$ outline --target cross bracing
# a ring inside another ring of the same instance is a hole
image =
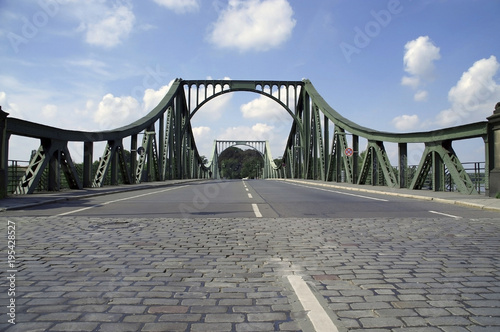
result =
[[[8,158],[9,138],[13,135],[25,136],[40,140],[40,148],[33,155],[25,174],[18,182],[16,194],[28,194],[34,192],[43,173],[48,172],[50,180],[49,190],[60,190],[60,176],[57,171],[61,170],[72,188],[79,189],[86,187],[121,183],[125,184],[146,181],[161,181],[169,179],[207,178],[216,176],[212,164],[206,166],[198,151],[191,127],[191,120],[207,102],[224,94],[243,91],[264,95],[279,104],[291,116],[292,122],[284,152],[278,152],[283,161],[275,164],[268,148],[269,142],[264,143],[265,175],[269,177],[301,178],[362,184],[383,185],[421,189],[423,179],[433,175],[433,190],[444,190],[440,177],[445,170],[451,177],[457,189],[468,194],[475,193],[468,174],[463,168],[452,146],[455,141],[481,137],[485,143],[487,173],[494,168],[488,162],[493,158],[489,144],[496,137],[490,133],[487,121],[425,132],[403,133],[382,132],[356,124],[341,115],[326,102],[309,80],[295,81],[194,80],[177,79],[157,106],[142,118],[128,125],[108,131],[90,132],[66,130],[9,117],[3,112],[4,137],[2,141],[2,170],[8,169]],[[426,147],[415,175],[408,173],[408,144],[423,143]],[[68,142],[83,142],[83,172],[77,172],[68,147]],[[386,143],[398,143],[398,165],[391,165],[385,147]],[[364,159],[360,158],[359,141],[361,137],[368,142]],[[98,142],[104,142],[106,146],[103,152],[94,151],[94,145]],[[94,153],[100,157],[97,169],[93,169]],[[125,140],[130,141],[130,148],[123,146]],[[124,151],[130,151],[129,158]]]

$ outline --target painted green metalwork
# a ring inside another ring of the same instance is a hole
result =
[[[43,171],[48,168],[49,175],[48,190],[55,190],[60,186],[59,169],[60,165],[71,189],[82,189],[82,185],[74,165],[70,157],[66,142],[53,140],[43,140],[41,145],[32,158],[24,176],[20,180],[16,190],[14,194],[30,194],[34,192],[43,174]]]
[[[191,125],[191,119],[210,101],[227,93],[244,91],[264,95],[279,104],[291,117],[292,123],[281,164],[275,165],[267,143],[264,144],[263,157],[265,161],[264,174],[268,177],[304,178],[398,187],[423,188],[430,173],[433,179],[431,187],[435,190],[445,190],[445,172],[459,191],[473,195],[470,179],[452,148],[453,141],[475,138],[483,138],[487,152],[486,161],[487,177],[500,169],[497,164],[489,165],[491,161],[499,160],[493,142],[500,141],[500,115],[491,117],[490,124],[486,121],[432,131],[409,133],[392,133],[379,131],[358,125],[342,116],[325,101],[309,80],[295,81],[192,80],[176,79],[163,99],[144,117],[130,124],[113,130],[94,132],[65,130],[9,117],[2,111],[1,123],[5,124],[1,150],[2,162],[0,173],[7,170],[8,143],[12,134],[40,139],[40,147],[31,160],[25,175],[19,181],[18,194],[31,193],[37,188],[43,173],[47,171],[49,179],[49,190],[58,190],[60,186],[58,169],[62,169],[71,188],[78,188],[104,185],[108,177],[111,184],[116,184],[120,173],[123,184],[179,178],[201,178],[216,177],[217,155],[213,156],[212,164],[205,166],[197,148]],[[413,178],[408,171],[408,143],[425,143],[426,149]],[[67,146],[69,142],[82,142],[84,146],[83,175],[77,173]],[[397,143],[399,148],[398,171],[389,162],[384,143]],[[92,174],[94,142],[106,142],[106,147],[100,159],[96,173]],[[358,177],[359,137],[368,141],[365,159],[361,161],[361,169]],[[130,162],[125,161],[125,150],[122,142],[130,137]],[[344,151],[350,146],[347,137],[352,137],[352,156],[347,156]],[[142,145],[137,147],[137,135],[144,134]],[[334,126],[334,133],[330,136],[330,126]]]
[[[432,169],[432,182],[434,190],[441,191],[445,189],[445,167],[446,167],[455,185],[460,192],[468,194],[477,194],[474,184],[458,159],[451,145],[451,141],[446,141],[442,142],[430,143],[427,144],[418,168],[418,172],[410,186],[410,189],[422,189],[429,174]]]

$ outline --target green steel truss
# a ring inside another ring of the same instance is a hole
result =
[[[434,190],[439,191],[445,190],[446,180],[446,168],[452,182],[460,192],[467,194],[477,194],[474,184],[456,155],[451,145],[451,141],[427,143],[416,174],[410,186],[410,189],[422,189],[430,174],[432,181],[432,186]]]
[[[227,149],[234,146],[244,146],[249,147],[260,153],[264,163],[260,173],[265,178],[281,178],[283,170],[280,165],[276,165],[273,159],[270,147],[269,141],[255,140],[214,140],[213,149],[211,155],[211,159],[208,164],[209,172],[214,179],[220,179],[221,177],[219,166],[219,157],[222,152]]]
[[[475,193],[469,177],[451,146],[454,141],[476,138],[483,138],[487,152],[491,150],[488,146],[488,121],[425,132],[405,133],[382,132],[358,125],[342,116],[330,106],[316,90],[309,80],[293,81],[192,80],[177,79],[157,106],[142,118],[126,126],[107,131],[89,132],[66,130],[8,117],[3,111],[1,123],[5,125],[2,143],[0,174],[5,174],[8,167],[8,143],[12,135],[25,136],[40,140],[40,148],[33,155],[24,175],[18,182],[17,194],[33,193],[46,175],[49,190],[59,190],[61,185],[60,174],[64,174],[67,182],[71,188],[80,189],[84,187],[136,183],[143,181],[160,181],[171,179],[218,177],[217,160],[221,147],[214,143],[214,152],[211,164],[205,165],[198,151],[191,126],[191,119],[211,100],[228,93],[244,91],[262,95],[278,103],[291,117],[292,123],[280,163],[275,164],[271,155],[268,142],[260,143],[265,164],[263,174],[268,177],[300,178],[395,187],[423,188],[431,173],[433,190],[445,190],[445,178],[450,179],[457,190],[466,194]],[[424,143],[426,147],[417,170],[411,174],[408,170],[408,144]],[[77,172],[68,148],[68,142],[83,142],[83,172]],[[385,147],[386,143],[397,143],[399,151],[397,168],[391,165]],[[94,144],[98,142],[105,142],[106,146],[95,170],[94,161]],[[360,156],[360,137],[368,143],[362,161]],[[493,157],[488,155],[486,159],[486,169],[491,170],[489,162]],[[141,144],[138,148],[138,135],[143,135]],[[130,149],[125,148],[123,143],[129,141]]]

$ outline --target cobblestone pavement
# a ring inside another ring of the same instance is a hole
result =
[[[331,313],[339,330],[388,331],[465,331],[500,331],[500,220],[406,219],[206,219],[116,219],[65,217],[16,219],[15,326],[8,323],[9,286],[6,244],[2,243],[3,258],[0,329],[13,331],[311,331],[307,318],[286,278],[292,274],[301,275]],[[7,225],[1,231],[7,233]]]

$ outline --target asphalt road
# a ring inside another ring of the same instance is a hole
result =
[[[128,192],[45,205],[19,211],[4,212],[4,216],[33,216],[52,217],[73,216],[127,218],[139,217],[144,218],[253,218],[257,217],[272,218],[439,218],[491,218],[498,217],[498,213],[451,205],[376,194],[359,194],[346,190],[330,189],[323,187],[279,181],[253,180],[227,180],[198,182],[153,189]]]

